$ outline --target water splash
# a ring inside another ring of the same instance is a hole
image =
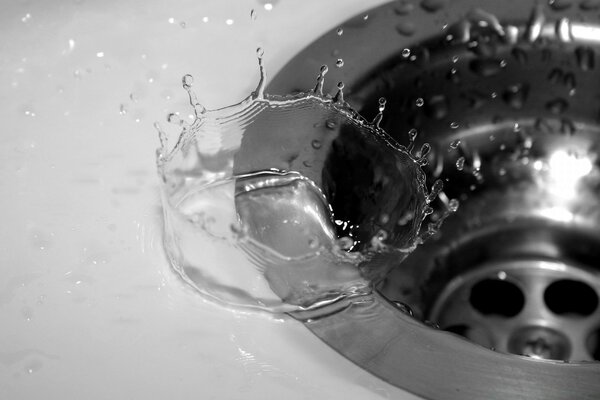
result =
[[[295,95],[277,96],[265,94],[266,73],[263,63],[263,49],[257,50],[260,78],[256,90],[239,103],[219,110],[208,110],[197,100],[191,75],[185,75],[181,83],[188,94],[195,118],[190,125],[175,113],[169,114],[168,121],[183,129],[172,149],[166,133],[157,122],[160,146],[156,153],[161,182],[165,227],[165,249],[174,268],[188,283],[208,298],[229,305],[279,312],[318,308],[347,297],[364,295],[422,240],[418,235],[422,221],[432,208],[425,203],[441,190],[437,182],[427,196],[422,169],[431,147],[424,143],[417,158],[379,128],[386,105],[384,97],[378,101],[378,115],[369,123],[345,102],[343,82],[339,82],[334,96],[322,94],[327,67],[322,65],[313,90]],[[365,212],[375,212],[366,197],[347,202],[339,199],[356,195],[355,189],[370,191],[383,208],[370,223],[355,218]],[[373,169],[376,181],[359,177],[366,169]],[[357,214],[344,205],[370,207]],[[411,150],[416,138],[416,132],[409,134]],[[405,187],[399,197],[397,185]],[[344,182],[347,178],[354,178],[351,185]],[[370,166],[363,163],[367,159],[372,160]]]

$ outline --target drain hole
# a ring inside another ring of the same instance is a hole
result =
[[[590,334],[587,340],[586,345],[588,351],[593,359],[600,362],[600,327]]]
[[[593,313],[597,308],[599,301],[598,296],[594,290],[588,285],[582,282],[573,280],[559,280],[548,286],[544,294],[544,299],[547,306],[551,311],[558,315],[569,314],[574,314],[582,316],[587,316]]]
[[[518,314],[523,308],[525,301],[522,291],[513,283],[501,280],[487,279],[477,283],[472,288],[469,301],[473,308],[485,315],[493,314],[505,317],[512,317]]]

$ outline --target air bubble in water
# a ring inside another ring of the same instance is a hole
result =
[[[459,124],[457,122],[453,121],[454,122],[451,122],[449,126],[451,129],[455,129],[459,128]]]
[[[322,145],[320,141],[315,139],[311,142],[311,146],[315,149],[319,149],[323,146]]]
[[[408,48],[404,48],[401,52],[402,57],[404,58],[408,58],[411,54],[411,50]]]
[[[341,59],[337,59],[336,63],[336,67],[339,68],[343,67],[344,66],[344,62],[343,59],[339,58]]]
[[[415,102],[415,105],[418,107],[422,107],[424,104],[425,103],[423,98],[417,98]]]
[[[344,31],[342,27],[341,27],[339,29],[338,27],[336,34],[337,32],[338,37],[339,36],[343,35]]]

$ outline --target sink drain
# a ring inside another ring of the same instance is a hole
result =
[[[587,343],[600,321],[594,314],[598,307],[597,277],[583,269],[562,263],[537,260],[520,260],[488,264],[455,278],[447,284],[434,303],[428,317],[439,324],[441,328],[459,334],[479,344],[504,352],[545,359],[592,361],[597,350],[593,348],[588,349]]]
[[[386,97],[386,113],[380,126],[401,144],[416,136],[415,149],[428,142],[428,181],[442,180],[444,187],[435,206],[447,210],[451,199],[460,199],[460,209],[445,221],[440,231],[392,269],[373,295],[336,304],[325,317],[304,313],[295,314],[317,335],[342,354],[383,379],[412,392],[433,399],[521,398],[525,399],[598,398],[600,365],[600,271],[597,265],[600,258],[600,177],[597,154],[600,150],[600,130],[597,62],[599,21],[586,2],[552,2],[544,6],[531,1],[486,1],[418,2],[406,0],[385,5],[342,25],[343,35],[335,29],[301,52],[271,83],[270,91],[303,90],[312,86],[298,71],[318,69],[327,59],[344,57],[344,66],[331,71],[332,81],[346,81],[347,99],[369,119],[377,115],[377,99]],[[322,171],[327,196],[336,212],[352,222],[356,204],[334,192],[360,191],[360,182],[347,177],[342,166],[353,164],[333,141]],[[434,228],[444,215],[433,213],[429,220]]]

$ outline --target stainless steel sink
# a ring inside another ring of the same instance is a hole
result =
[[[298,312],[293,315],[330,346],[372,373],[397,386],[430,399],[552,399],[600,397],[600,263],[600,95],[600,66],[597,59],[600,42],[600,1],[552,1],[547,5],[532,1],[405,1],[396,1],[355,17],[328,33],[298,54],[271,82],[268,93],[302,91],[315,85],[307,71],[318,71],[321,64],[343,59],[342,68],[330,68],[329,82],[345,81],[347,101],[369,120],[378,113],[377,99],[385,97],[388,105],[380,126],[403,145],[416,133],[415,149],[428,142],[431,147],[425,169],[429,183],[439,180],[445,185],[434,205],[435,212],[422,224],[423,237],[431,236],[405,260],[394,263],[390,273],[377,283],[377,292],[331,304],[328,310]],[[362,218],[354,192],[364,181],[347,167],[362,162],[339,150],[350,140],[339,136],[324,148],[328,158],[312,172],[324,178],[323,188],[338,216],[350,221]],[[460,200],[458,211],[449,216],[450,199]],[[328,190],[327,179],[334,181],[337,195]]]

